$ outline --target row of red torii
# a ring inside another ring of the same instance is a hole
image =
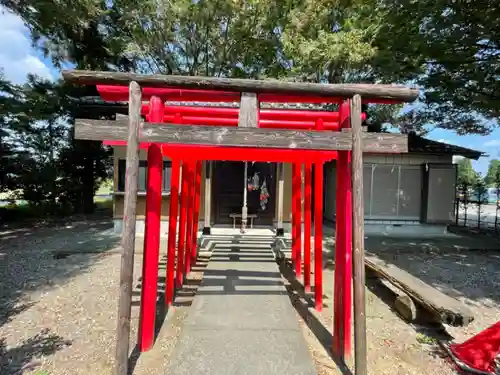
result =
[[[165,303],[171,306],[175,297],[175,290],[181,287],[196,261],[202,161],[217,160],[283,162],[292,163],[292,248],[291,259],[297,278],[302,279],[307,292],[311,287],[311,226],[314,218],[314,293],[316,310],[322,310],[323,199],[315,199],[312,207],[312,186],[316,197],[323,197],[323,163],[335,159],[337,163],[334,317],[332,351],[342,359],[350,355],[352,288],[354,284],[354,337],[356,374],[366,374],[366,329],[364,293],[364,276],[362,166],[362,153],[407,153],[407,140],[404,135],[362,132],[361,102],[390,104],[413,101],[418,95],[418,90],[392,85],[332,85],[199,77],[144,75],[104,72],[64,71],[64,79],[81,84],[96,85],[101,97],[108,101],[129,101],[129,117],[113,121],[76,119],[75,137],[79,139],[100,140],[109,145],[127,145],[127,152],[122,264],[117,338],[116,375],[127,374],[128,350],[137,192],[138,148],[147,149],[147,183],[144,252],[138,346],[142,352],[150,349],[154,342],[160,238],[163,160],[165,155],[172,160]],[[319,111],[260,109],[261,102],[288,103],[338,103],[338,112]],[[165,105],[166,100],[216,102],[240,102],[239,108],[227,108]],[[242,222],[246,221],[246,210],[242,210]],[[304,170],[304,192],[302,192],[302,170]]]

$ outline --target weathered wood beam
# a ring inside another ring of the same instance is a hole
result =
[[[352,150],[352,134],[348,132],[326,132],[281,130],[256,128],[179,125],[175,125],[160,123],[142,123],[139,139],[140,142],[150,142],[195,145],[210,145],[232,147],[246,147],[313,150]],[[127,139],[126,121],[120,120],[97,120],[77,119],[75,126],[75,138],[85,140],[97,140],[122,141]],[[408,153],[407,135],[391,133],[362,133],[363,147],[363,152],[380,153]]]
[[[134,256],[135,246],[136,224],[137,195],[138,187],[139,153],[139,144],[138,135],[140,126],[142,101],[141,88],[136,82],[130,82],[129,93],[129,115],[128,119],[124,121],[124,137],[127,141],[126,168],[126,175],[124,205],[124,212],[123,229],[121,241],[122,252],[121,259],[120,282],[118,314],[117,325],[116,357],[115,372],[116,375],[126,375],[128,372],[128,365],[131,309],[133,282]]]
[[[352,172],[352,221],[353,227],[352,234],[353,294],[354,326],[355,375],[367,375],[367,353],[366,330],[365,297],[365,270],[364,239],[363,169],[363,152],[362,139],[364,134],[362,130],[361,117],[361,97],[355,94],[350,103],[351,124],[353,141],[352,148],[352,160],[351,164]]]
[[[256,93],[250,92],[243,92],[241,95],[240,105],[238,121],[238,126],[242,128],[251,128],[255,129],[258,127],[259,109],[259,102]],[[244,170],[243,193],[242,218],[241,219],[241,232],[244,233],[246,232],[248,217],[248,208],[247,203],[248,197],[247,184],[248,162],[245,160]]]
[[[402,86],[394,85],[370,84],[328,84],[287,82],[275,80],[261,80],[221,78],[193,76],[157,75],[144,75],[133,73],[74,70],[66,70],[61,73],[65,80],[75,83],[92,85],[97,84],[127,84],[131,81],[135,81],[144,86],[195,89],[220,90],[230,91],[264,93],[280,93],[298,95],[310,95],[341,98],[351,97],[357,94],[361,95],[365,99],[386,99],[404,102],[414,101],[419,96],[419,90]]]
[[[258,127],[258,123],[259,105],[257,95],[254,93],[243,92],[241,96],[238,126],[241,127],[256,128]]]

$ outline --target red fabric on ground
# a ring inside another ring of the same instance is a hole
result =
[[[495,358],[500,354],[500,322],[497,323],[479,333],[470,339],[461,344],[454,344],[450,345],[450,350],[456,357],[458,359],[468,366],[476,370],[486,372],[493,372],[495,369]]]

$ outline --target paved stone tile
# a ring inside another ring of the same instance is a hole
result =
[[[304,338],[299,326],[298,317],[291,304],[269,245],[259,244],[252,248],[246,242],[241,248],[235,243],[229,245],[225,243],[215,247],[203,280],[185,322],[181,336],[167,373],[175,375],[193,374],[201,375],[312,375],[316,373]]]

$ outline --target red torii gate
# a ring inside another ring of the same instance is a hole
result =
[[[323,163],[329,160],[337,159],[336,231],[333,352],[342,359],[351,353],[351,280],[354,275],[355,345],[356,374],[366,374],[366,323],[364,313],[363,197],[362,188],[362,152],[407,152],[406,137],[402,135],[362,133],[361,94],[365,103],[395,103],[414,100],[418,95],[418,90],[386,85],[328,85],[198,77],[150,76],[122,73],[75,71],[64,71],[64,79],[83,84],[96,84],[101,97],[108,101],[129,101],[129,118],[114,121],[78,119],[75,126],[76,137],[80,139],[102,140],[109,145],[127,145],[127,158],[121,284],[117,345],[116,374],[126,374],[127,369],[133,254],[134,250],[138,163],[138,148],[148,149],[148,163],[143,274],[138,344],[141,351],[151,349],[154,339],[160,235],[161,189],[164,156],[171,158],[172,162],[165,303],[172,305],[175,288],[180,288],[196,260],[202,160],[293,162],[292,191],[292,260],[297,278],[301,277],[304,264],[303,278],[305,289],[310,291],[311,223],[314,216],[314,285],[316,310],[322,310],[322,228],[323,212],[322,199],[316,199],[311,213],[312,183],[312,168],[314,164],[314,196],[323,197]],[[291,110],[260,109],[259,102],[304,103],[338,103],[339,112]],[[181,101],[229,102],[240,101],[240,108],[224,108],[164,105],[165,100]],[[301,243],[302,224],[302,165],[305,165],[304,247]],[[176,256],[177,219],[179,215],[179,232]],[[246,212],[243,208],[243,224],[246,220]],[[148,105],[143,104],[142,99],[150,100]],[[148,122],[141,125],[141,116]],[[178,186],[182,168],[182,183]],[[138,83],[145,85],[141,90]]]

